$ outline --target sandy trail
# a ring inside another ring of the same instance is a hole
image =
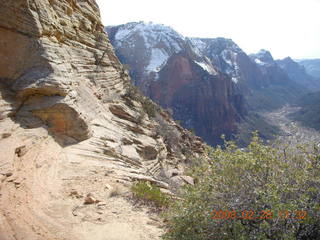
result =
[[[10,138],[0,140],[0,145],[7,147],[1,149],[0,166],[1,179],[0,186],[0,240],[110,240],[140,240],[159,239],[163,231],[161,220],[155,215],[149,213],[147,208],[135,206],[128,198],[130,192],[127,179],[128,172],[140,172],[136,169],[124,167],[122,162],[118,159],[106,156],[95,151],[96,146],[92,145],[93,139],[89,139],[77,145],[66,147],[61,146],[43,129],[26,130],[18,128]],[[16,148],[25,144],[27,151],[21,158],[14,153]],[[84,201],[89,193],[99,202],[86,205]],[[8,122],[8,124],[14,126],[13,122]]]

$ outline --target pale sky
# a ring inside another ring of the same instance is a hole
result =
[[[320,0],[163,0],[159,1],[147,0],[96,0],[100,7],[103,23],[106,25],[117,25],[135,21],[141,21],[159,23],[164,24],[171,27],[183,35],[190,37],[205,37],[209,38],[220,37],[231,38],[248,54],[257,52],[261,49],[268,49],[276,59],[290,56],[293,58],[320,58]]]

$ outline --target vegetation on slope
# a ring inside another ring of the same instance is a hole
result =
[[[238,146],[243,147],[248,146],[251,140],[252,132],[257,131],[259,132],[259,136],[265,141],[270,140],[274,140],[277,135],[279,134],[280,130],[278,127],[270,124],[261,116],[258,114],[251,112],[250,112],[244,121],[241,122],[238,127],[238,133],[236,137],[236,141]]]
[[[247,96],[247,100],[250,107],[253,111],[271,111],[281,107],[288,103],[292,103],[296,102],[298,98],[302,96],[305,92],[305,88],[298,89],[296,85],[292,83],[292,87],[288,82],[288,85],[283,85],[277,84],[270,85],[261,89],[257,89],[253,90],[251,95]]]
[[[315,129],[319,131],[320,129],[320,92],[315,92],[317,93],[310,93],[301,98],[298,102],[298,105],[301,106],[301,110],[291,115],[294,119],[299,121],[303,123],[304,125]]]
[[[137,199],[144,201],[145,203],[154,204],[155,206],[160,208],[168,206],[170,198],[169,196],[162,192],[160,188],[147,181],[139,181],[134,183],[131,189],[134,197]]]
[[[300,146],[293,149],[288,149],[263,145],[262,141],[255,134],[249,146],[245,151],[238,149],[233,142],[227,142],[225,149],[219,148],[209,148],[207,152],[209,160],[204,160],[192,171],[197,182],[196,186],[189,186],[183,190],[183,201],[176,201],[168,212],[169,229],[163,237],[167,240],[203,240],[210,239],[228,240],[232,239],[241,240],[254,239],[265,240],[269,239],[283,240],[304,239],[313,240],[320,239],[320,151],[317,147],[309,148]]]

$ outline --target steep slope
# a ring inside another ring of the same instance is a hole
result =
[[[287,73],[290,78],[299,84],[303,85],[304,86],[310,91],[316,91],[320,89],[320,81],[314,77],[308,74],[303,66],[294,61],[289,57],[286,58],[281,60],[276,61],[279,66]]]
[[[267,50],[262,50],[258,53],[249,56],[239,48],[239,46],[230,39],[220,38],[209,39],[199,38],[188,39],[195,48],[199,49],[201,55],[206,56],[215,68],[231,77],[239,93],[243,95],[251,110],[256,111],[275,109],[282,106],[285,104],[293,102],[306,91],[304,84],[304,82],[300,84],[293,81],[284,70],[283,71]]]
[[[107,28],[110,40],[114,44],[117,55],[122,63],[130,65],[130,72],[136,84],[145,92],[148,88],[149,84],[156,79],[161,68],[165,65],[169,58],[169,57],[185,48],[184,37],[169,27],[157,24],[140,22],[135,22]]]
[[[147,95],[164,107],[172,109],[174,118],[181,121],[182,125],[190,129],[194,129],[196,133],[209,143],[214,144],[219,143],[221,134],[226,134],[228,138],[237,132],[237,124],[246,114],[246,107],[242,97],[236,89],[235,82],[227,75],[220,72],[211,62],[206,56],[202,55],[198,47],[193,45],[182,36],[170,28],[160,25],[149,23],[138,22],[107,28],[109,36],[118,56],[122,62],[130,66],[130,74],[135,81],[136,85]]]
[[[269,60],[271,65],[276,70],[261,67],[262,61],[255,61],[239,48],[239,46],[230,39],[222,38],[216,38],[212,39],[204,38],[192,38],[187,39],[194,49],[198,49],[199,54],[205,56],[208,60],[217,70],[222,72],[231,77],[234,84],[235,92],[242,98],[242,102],[247,106],[247,113],[238,124],[237,129],[237,143],[244,146],[249,142],[251,136],[251,132],[258,130],[261,136],[265,139],[272,139],[278,133],[279,129],[265,121],[263,116],[256,113],[258,112],[277,108],[296,98],[296,86],[276,64],[271,55],[267,56],[265,61]],[[290,96],[293,98],[286,98]]]
[[[266,80],[264,79],[258,66],[253,62],[251,60],[247,54],[240,49],[239,46],[230,39],[222,38],[191,38],[187,40],[194,48],[198,49],[200,54],[208,58],[213,65],[222,72],[230,76],[231,76],[232,80],[242,92],[247,94],[250,92],[250,88],[258,88],[264,85]]]
[[[284,106],[285,104],[289,104],[293,103],[300,97],[308,91],[304,86],[293,81],[288,75],[277,63],[273,58],[269,51],[261,50],[259,53],[250,55],[252,61],[256,62],[259,67],[262,74],[266,80],[266,84],[262,87],[253,92],[253,93],[248,100],[250,105],[256,110],[272,110]]]
[[[304,95],[297,103],[297,104],[300,108],[299,110],[292,114],[291,115],[295,120],[300,121],[303,125],[317,130],[320,131],[320,92],[314,92]]]
[[[168,62],[159,73],[159,79],[151,83],[149,93],[152,98],[166,108],[171,108],[174,114],[174,118],[181,121],[182,125],[190,129],[194,129],[196,133],[204,139],[207,143],[212,144],[220,143],[220,136],[224,133],[228,139],[237,132],[237,124],[246,114],[245,104],[241,95],[236,92],[234,84],[227,75],[219,74],[212,75],[207,68],[204,68],[201,62],[194,61],[187,53],[178,53],[169,58]]]
[[[308,59],[306,60],[296,60],[299,64],[305,67],[307,73],[314,77],[318,79],[320,79],[320,59]]]
[[[255,112],[272,110],[293,102],[305,92],[304,87],[291,80],[285,71],[280,68],[269,52],[263,51],[255,55],[249,56],[238,47],[231,39],[219,38],[185,38],[170,28],[158,24],[138,22],[115,26],[106,28],[117,54],[121,61],[129,66],[130,74],[139,88],[146,94],[165,108],[172,108],[174,118],[181,121],[184,126],[190,129],[194,129],[198,135],[211,144],[217,144],[222,133],[226,134],[228,138],[240,133],[241,136],[248,135],[247,131],[259,130],[264,138],[269,138],[277,132]]]
[[[129,94],[131,86],[128,74],[115,55],[100,21],[99,10],[94,0],[75,1],[71,0],[52,1],[30,0],[20,0],[10,1],[0,0],[0,175],[0,240],[44,239],[67,240],[112,239],[123,240],[158,239],[163,230],[159,227],[160,223],[143,208],[135,208],[128,199],[130,183],[135,180],[150,181],[168,191],[173,183],[177,185],[184,183],[182,176],[187,159],[184,153],[192,154],[203,152],[203,145],[200,139],[191,135],[171,120],[165,112],[159,110],[154,118],[148,115],[143,107],[146,102],[157,109],[150,101],[136,94],[135,98]]]

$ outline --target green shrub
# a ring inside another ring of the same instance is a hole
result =
[[[182,197],[184,201],[176,201],[167,213],[169,231],[162,237],[167,240],[206,240],[212,239],[227,240],[231,239],[242,240],[262,240],[266,239],[281,240],[291,240],[295,239],[306,240],[320,239],[320,161],[319,149],[315,147],[311,150],[300,147],[284,151],[282,149],[263,145],[262,141],[255,134],[250,144],[246,150],[239,150],[233,142],[227,142],[225,149],[218,147],[214,149],[208,149],[209,160],[193,169],[196,186],[188,186],[184,189]],[[262,211],[268,211],[273,214],[267,218]],[[246,215],[249,211],[253,211],[252,215]],[[306,218],[301,216],[307,213]]]
[[[122,97],[126,97],[124,98],[127,99],[129,107],[134,105],[128,101],[128,98],[136,101],[140,102],[145,113],[147,113],[150,118],[153,118],[157,115],[155,114],[161,111],[161,108],[149,98],[145,96],[144,95],[140,90],[139,88],[131,84],[130,83],[127,87],[127,91],[125,95]]]
[[[128,84],[127,88],[125,89],[127,90],[125,95],[123,96],[131,98],[132,100],[139,101],[141,99],[142,95],[141,91],[135,86],[131,84]]]
[[[159,114],[157,114],[155,118],[155,119],[159,125],[157,126],[156,131],[158,135],[162,136],[167,147],[169,152],[175,152],[177,153],[181,151],[181,150],[179,147],[179,141],[181,137],[181,135],[177,128],[172,125],[168,122]]]
[[[154,185],[149,182],[143,181],[139,181],[135,183],[134,183],[131,189],[135,198],[151,203],[158,207],[167,207],[170,199],[165,193],[161,192],[160,188]]]
[[[144,110],[148,115],[149,117],[153,118],[157,115],[155,114],[161,111],[160,107],[156,105],[153,101],[146,97],[143,97],[141,101],[142,106]]]

